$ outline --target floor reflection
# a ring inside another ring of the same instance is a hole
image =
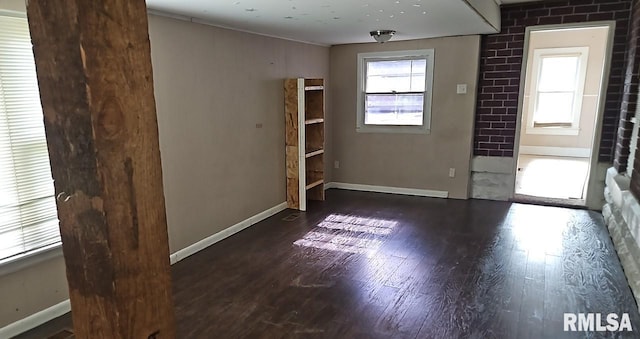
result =
[[[563,236],[564,232],[571,220],[571,213],[567,213],[566,209],[542,206],[514,204],[510,209],[508,216],[508,222],[511,226],[511,231],[514,237],[516,247],[521,250],[528,251],[530,260],[545,261],[545,254],[561,254],[563,247]]]
[[[306,234],[300,239],[294,242],[294,245],[343,252],[364,254],[370,257],[374,256],[382,244],[384,236],[389,235],[397,225],[398,221],[339,214],[331,214],[316,225],[314,229]]]

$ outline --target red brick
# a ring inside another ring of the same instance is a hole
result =
[[[515,122],[517,117],[516,116],[516,115],[511,114],[509,115],[503,115],[501,116],[501,120],[504,121]]]
[[[569,3],[570,6],[576,6],[592,4],[594,3],[594,0],[570,0]],[[595,0],[598,1],[603,1],[601,0]],[[617,1],[619,0],[615,0]]]
[[[490,100],[488,101],[482,101],[482,105],[485,107],[502,107],[503,103],[503,101]]]
[[[582,6],[578,6],[574,7],[574,13],[576,14],[589,13],[593,13],[598,12],[599,8],[599,6],[597,5],[584,5]]]
[[[478,117],[480,119],[478,120],[484,122],[501,121],[500,115],[483,115]]]
[[[565,23],[584,22],[588,20],[588,16],[585,14],[580,14],[578,15],[568,15],[563,17],[563,22]]]
[[[494,129],[488,128],[481,128],[483,129],[479,129],[479,134],[482,135],[501,135],[501,130]]]
[[[629,10],[630,4],[629,2],[616,2],[618,3],[602,4],[600,5],[599,10],[602,12],[609,12],[618,11]]]
[[[563,20],[564,19],[560,16],[550,16],[548,17],[540,17],[538,21],[538,24],[542,25],[561,24]]]
[[[507,58],[505,57],[497,57],[493,58],[488,58],[487,60],[487,64],[503,64],[507,62]]]
[[[562,15],[573,14],[574,8],[574,7],[569,6],[567,7],[559,7],[550,9],[550,15],[554,16],[557,15]]]
[[[503,42],[497,42],[493,43],[487,43],[486,48],[496,50],[503,49],[507,48],[507,43]]]
[[[503,107],[499,108],[496,108],[492,109],[492,114],[496,115],[500,115],[505,114],[507,113],[507,109]]]
[[[610,13],[612,12],[608,13],[590,13],[588,16],[588,20],[591,21],[611,20],[614,18],[614,13]]]
[[[507,62],[510,63],[521,64],[522,62],[522,57],[520,56],[516,56],[508,58],[507,57]]]
[[[528,18],[549,16],[550,10],[545,8],[540,8],[542,9],[531,10],[527,12],[527,16]]]
[[[513,143],[503,143],[499,145],[499,148],[505,150],[513,150],[514,146]]]

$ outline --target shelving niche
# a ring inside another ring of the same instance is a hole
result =
[[[307,200],[324,200],[324,79],[312,79],[298,78],[296,79],[286,79],[284,84],[285,96],[286,150],[286,169],[287,203],[289,208],[305,211]]]

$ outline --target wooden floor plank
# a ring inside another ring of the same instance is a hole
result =
[[[310,202],[306,213],[287,210],[173,265],[174,293],[179,338],[550,338],[602,337],[602,334],[564,333],[562,329],[563,312],[629,313],[634,329],[640,329],[640,316],[601,216],[590,211],[476,200],[463,201],[336,190],[328,190],[325,202]],[[68,320],[56,323],[57,330],[70,325]],[[43,338],[25,335],[19,338]]]

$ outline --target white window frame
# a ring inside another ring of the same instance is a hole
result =
[[[432,106],[434,63],[434,49],[422,49],[420,50],[413,50],[393,51],[379,52],[359,53],[357,57],[357,118],[356,131],[366,133],[399,133],[430,134],[430,129]],[[395,60],[407,59],[408,58],[426,58],[425,87],[422,125],[411,126],[401,125],[377,125],[365,124],[365,100],[366,78],[366,65],[368,61]]]
[[[559,135],[574,136],[579,135],[580,129],[580,122],[584,91],[588,61],[589,47],[568,47],[566,48],[550,48],[534,49],[533,54],[532,69],[531,74],[534,75],[534,81],[530,85],[528,103],[526,129],[526,134]],[[573,117],[570,127],[538,127],[534,126],[534,116],[537,108],[538,94],[538,86],[542,72],[541,66],[542,60],[546,57],[562,57],[564,56],[574,56],[578,57],[578,76],[574,93]]]

